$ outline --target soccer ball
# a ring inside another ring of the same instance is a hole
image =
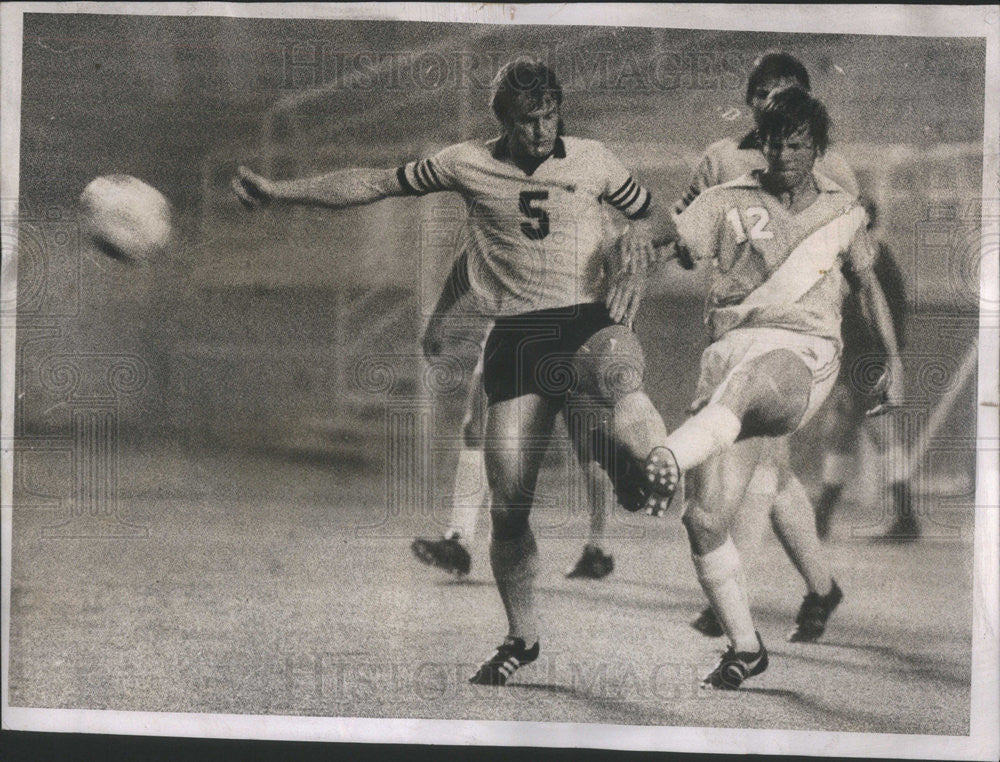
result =
[[[164,250],[170,242],[172,228],[170,204],[160,192],[137,178],[125,175],[110,175],[96,178],[89,183],[81,194],[79,202],[83,217],[86,234],[97,248],[110,257],[129,262],[145,262]]]

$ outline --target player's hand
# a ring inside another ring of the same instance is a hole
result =
[[[873,390],[878,400],[876,404],[866,412],[866,417],[873,417],[881,415],[901,406],[903,399],[902,376],[902,366],[899,360],[891,361],[889,366],[877,380]]]
[[[231,187],[234,193],[244,206],[251,209],[267,204],[275,197],[274,183],[246,167],[241,165],[231,182]]]
[[[612,251],[610,272],[614,278],[623,273],[645,273],[650,266],[658,260],[659,254],[649,237],[635,228],[630,226],[616,241]]]
[[[611,278],[606,300],[611,319],[616,322],[631,328],[636,315],[641,304],[647,277],[645,272],[622,273],[615,277]]]
[[[679,241],[674,243],[674,256],[682,268],[688,270],[693,270],[695,267],[695,261],[693,256],[689,250]]]

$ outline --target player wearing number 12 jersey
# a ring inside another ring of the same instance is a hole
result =
[[[790,639],[798,641],[816,640],[822,635],[828,618],[837,604],[839,596],[826,555],[817,538],[810,506],[802,500],[798,483],[783,478],[770,463],[763,463],[756,473],[744,504],[731,529],[733,543],[744,553],[752,551],[763,531],[766,516],[770,514],[771,523],[791,561],[806,583],[807,591]],[[757,126],[739,140],[726,138],[709,146],[694,172],[689,186],[673,208],[679,215],[708,188],[730,182],[767,167]],[[794,85],[808,91],[810,87],[809,73],[803,63],[787,52],[773,51],[763,55],[755,61],[747,80],[746,101],[757,124],[762,107],[770,93],[779,88]],[[833,151],[827,151],[816,159],[814,173],[855,197],[858,193],[858,181],[846,161]],[[703,634],[719,637],[724,633],[710,607],[704,609],[691,624]],[[784,489],[778,490],[779,481],[785,484]],[[753,224],[760,224],[760,220],[749,220]],[[786,445],[782,442],[774,445],[779,448]]]
[[[768,167],[706,191],[674,220],[675,230],[663,239],[680,240],[694,261],[711,261],[713,269],[706,319],[712,342],[703,354],[694,413],[651,457],[651,478],[677,483],[681,471],[690,474],[684,517],[697,576],[731,644],[717,666],[704,680],[705,687],[733,689],[768,667],[768,655],[752,621],[740,555],[729,534],[731,519],[745,498],[751,478],[764,458],[776,461],[778,472],[808,501],[787,464],[787,451],[776,446],[809,419],[829,393],[839,370],[841,306],[848,289],[857,293],[887,354],[889,366],[883,389],[888,403],[897,403],[901,368],[890,314],[873,269],[875,251],[866,229],[866,212],[850,194],[814,171],[815,160],[828,146],[829,121],[824,105],[797,86],[773,91],[762,107],[758,126]]]
[[[504,131],[497,140],[465,142],[395,170],[348,169],[300,180],[270,181],[241,166],[232,188],[248,206],[272,200],[339,208],[370,204],[385,198],[451,190],[465,199],[469,235],[466,285],[495,320],[483,353],[483,382],[488,402],[485,438],[486,466],[492,495],[490,560],[509,625],[506,639],[470,680],[477,684],[504,684],[514,670],[538,658],[538,623],[534,601],[537,549],[528,519],[544,450],[536,444],[551,434],[555,416],[562,411],[581,460],[598,460],[609,472],[622,505],[632,510],[658,503],[659,488],[642,475],[654,445],[667,437],[663,422],[642,389],[643,355],[637,339],[628,326],[638,304],[636,284],[643,275],[612,266],[608,277],[609,253],[603,245],[602,207],[607,203],[632,219],[645,216],[651,207],[651,196],[599,142],[561,136],[562,89],[553,71],[539,61],[520,59],[500,69],[494,86],[493,109]]]

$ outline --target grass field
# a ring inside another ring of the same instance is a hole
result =
[[[166,447],[155,454],[122,454],[119,498],[146,537],[54,539],[45,536],[64,514],[58,504],[25,497],[32,484],[53,484],[66,474],[53,459],[21,454],[13,527],[10,692],[12,706],[338,716],[530,720],[645,725],[782,728],[962,735],[969,731],[972,561],[972,527],[968,515],[943,515],[962,530],[952,539],[930,537],[913,546],[873,546],[851,534],[858,527],[874,532],[872,511],[845,504],[829,548],[846,597],[820,644],[786,643],[803,587],[771,535],[748,565],[756,620],[772,655],[771,668],[736,695],[699,692],[698,677],[713,665],[722,642],[705,639],[687,625],[703,604],[676,508],[660,521],[618,512],[608,526],[617,569],[602,582],[565,580],[561,573],[574,559],[585,531],[585,517],[554,500],[534,514],[541,554],[542,657],[502,689],[474,688],[464,680],[504,634],[504,617],[487,564],[485,518],[474,546],[472,574],[461,582],[415,562],[407,548],[413,534],[440,531],[425,517],[387,515],[383,474],[378,467],[292,460],[264,454],[183,451]],[[557,495],[555,471],[548,470],[541,489]]]

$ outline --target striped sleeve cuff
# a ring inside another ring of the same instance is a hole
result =
[[[674,208],[675,214],[680,214],[690,205],[699,194],[699,190],[693,183],[685,192],[681,198],[675,203]]]
[[[397,169],[397,177],[402,187],[407,194],[414,195],[423,195],[431,192],[447,190],[432,159],[424,159],[424,160],[409,162]]]
[[[606,200],[618,209],[629,219],[635,219],[643,217],[648,213],[651,200],[651,193],[638,183],[630,176],[617,190],[606,196]]]

